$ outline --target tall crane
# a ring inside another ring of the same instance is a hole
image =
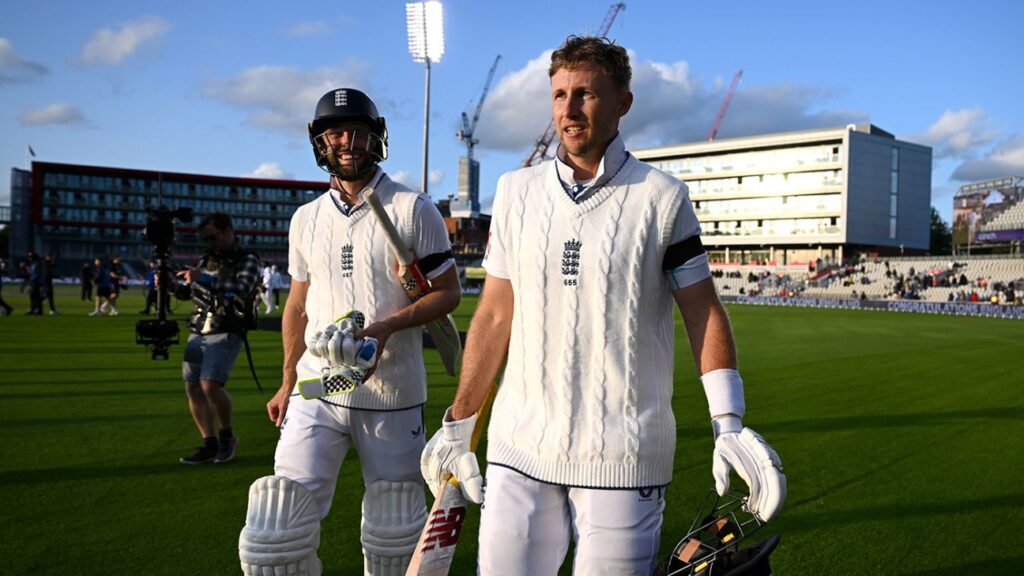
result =
[[[552,119],[541,137],[536,140],[535,145],[528,157],[523,162],[522,167],[528,167],[537,164],[545,159],[548,150],[555,136],[556,130],[553,119]],[[626,8],[625,3],[619,2],[611,6],[602,24],[597,36],[606,36],[619,13]]]
[[[475,129],[481,114],[482,107],[486,98],[495,73],[496,68],[501,58],[500,53],[496,58],[489,71],[480,97],[477,103],[472,119],[469,118],[466,112],[462,112],[461,116],[462,122],[462,128],[456,132],[457,138],[465,143],[467,148],[467,157],[472,161],[474,146],[480,141],[474,138]]]
[[[733,78],[721,105],[718,113],[709,132],[707,140],[710,142],[714,140],[727,111],[743,73],[742,68],[736,72]]]

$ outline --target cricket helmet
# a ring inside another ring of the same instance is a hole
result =
[[[658,567],[654,576],[772,576],[769,557],[780,541],[776,534],[757,543],[740,546],[765,524],[746,509],[748,495],[733,490],[721,497],[712,489],[705,499],[688,533],[677,545],[667,560]]]
[[[323,95],[317,103],[313,119],[308,125],[309,138],[312,146],[317,165],[329,173],[343,180],[359,180],[371,171],[380,162],[387,158],[387,141],[388,137],[385,118],[380,115],[374,102],[364,92],[351,88],[338,88]],[[359,138],[349,138],[350,145],[347,150],[342,150],[326,136],[326,130],[343,122],[361,122],[366,124],[369,130],[364,139],[367,157],[356,170],[343,171],[338,160],[338,154],[352,150]]]

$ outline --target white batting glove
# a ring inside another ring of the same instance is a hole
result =
[[[483,482],[476,456],[470,449],[471,441],[477,418],[476,414],[461,420],[451,420],[451,408],[449,407],[445,414],[442,428],[428,442],[421,456],[421,474],[434,495],[438,496],[442,482],[447,481],[447,472],[457,479],[463,495],[472,502],[479,504],[483,501]]]
[[[748,485],[750,494],[747,504],[747,510],[765,523],[776,515],[782,507],[787,494],[787,483],[779,457],[757,432],[743,426],[740,418],[729,414],[713,420],[715,443],[713,458],[713,473],[718,494],[723,495],[728,491],[730,483],[730,471],[734,470]]]
[[[327,347],[331,338],[338,329],[337,325],[332,323],[323,330],[315,333],[311,339],[307,340],[306,345],[312,355],[321,358],[326,359],[328,355]]]
[[[373,366],[377,358],[378,342],[376,338],[368,337],[356,339],[352,333],[340,328],[331,335],[327,345],[328,359],[331,366],[348,366],[366,369]]]

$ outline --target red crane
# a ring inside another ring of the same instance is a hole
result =
[[[720,107],[719,111],[709,132],[707,140],[710,142],[714,140],[727,111],[739,82],[744,71],[740,68],[734,76]]]
[[[554,138],[556,131],[553,119],[551,119],[543,135],[535,141],[535,145],[528,157],[524,161],[521,167],[528,167],[536,164],[542,161],[546,158],[547,152]],[[596,36],[606,36],[615,20],[619,12],[625,9],[625,3],[619,2],[611,6],[602,24],[599,32]]]

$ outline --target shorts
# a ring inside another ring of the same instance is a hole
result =
[[[105,298],[111,295],[111,287],[98,287],[96,290],[96,296]]]
[[[198,382],[202,380],[210,380],[225,385],[228,380],[234,364],[243,344],[242,336],[234,333],[217,333],[205,335],[190,334],[184,351],[182,364],[183,378],[185,382]]]

